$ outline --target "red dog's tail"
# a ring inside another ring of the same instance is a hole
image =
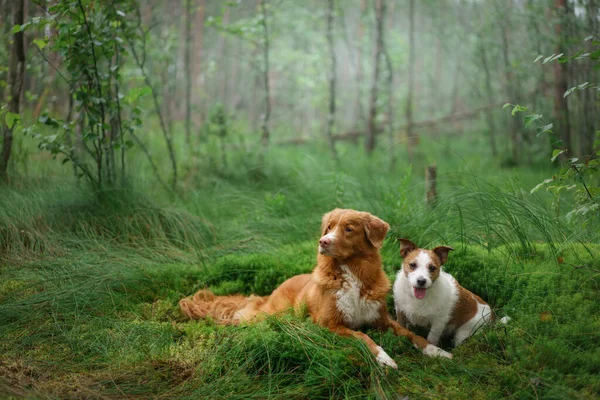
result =
[[[210,290],[201,290],[191,297],[183,299],[179,302],[180,308],[183,313],[191,319],[200,319],[210,317],[218,323],[223,324],[237,324],[254,316],[259,312],[259,308],[268,300],[268,296],[261,297],[253,295],[249,297],[245,297],[241,295],[221,296],[215,296]]]

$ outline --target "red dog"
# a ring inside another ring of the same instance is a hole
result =
[[[368,326],[383,330],[392,329],[395,334],[409,339],[415,347],[422,350],[425,355],[452,358],[451,354],[440,349],[398,324],[389,317],[386,305],[386,296],[390,288],[390,283],[383,270],[379,252],[389,227],[387,223],[368,213],[345,209],[336,209],[323,216],[322,230],[316,267],[311,274],[298,275],[287,280],[269,296],[215,296],[209,291],[199,291],[193,297],[180,300],[181,310],[192,319],[211,317],[220,323],[235,324],[252,319],[263,314],[275,314],[291,308],[299,309],[305,306],[314,322],[323,326],[340,335],[357,337],[365,342],[380,364],[398,368],[393,359],[367,335],[354,329]]]

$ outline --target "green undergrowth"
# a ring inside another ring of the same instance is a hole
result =
[[[543,169],[499,170],[497,162],[476,153],[468,164],[456,153],[435,142],[426,144],[433,152],[416,154],[414,166],[400,165],[391,173],[385,157],[370,157],[340,145],[337,166],[323,148],[273,149],[264,164],[230,157],[228,167],[190,177],[174,196],[163,193],[140,163],[141,176],[123,188],[94,193],[65,179],[43,180],[0,188],[0,396],[39,398],[404,398],[596,398],[600,393],[600,281],[600,245],[597,216],[568,222],[563,216],[570,205],[545,193],[530,194],[529,190],[552,172]],[[382,250],[385,271],[392,281],[401,264],[396,237],[407,237],[422,247],[451,245],[454,249],[445,268],[463,285],[489,302],[498,316],[511,316],[510,324],[490,326],[454,351],[454,360],[429,359],[390,333],[367,331],[398,363],[398,371],[378,366],[362,342],[332,334],[310,322],[305,315],[286,315],[247,326],[217,326],[211,321],[186,321],[179,312],[178,300],[206,287],[218,294],[268,294],[289,277],[310,271],[314,266],[321,215],[336,206],[370,211],[392,225]],[[424,204],[423,166],[438,160],[438,197],[435,209]]]
[[[405,340],[388,333],[368,332],[398,363],[399,371],[379,367],[363,344],[353,339],[340,338],[311,323],[304,314],[270,318],[253,326],[223,327],[208,321],[186,322],[178,312],[177,300],[205,286],[220,294],[241,293],[266,294],[291,275],[311,271],[315,247],[309,242],[294,246],[285,246],[273,254],[231,254],[206,263],[188,262],[171,263],[111,247],[109,258],[100,253],[70,254],[52,260],[28,261],[16,268],[2,265],[3,282],[0,286],[1,390],[6,394],[40,397],[143,396],[195,398],[212,397],[256,398],[275,397],[319,398],[324,397],[393,397],[395,393],[411,397],[496,398],[501,396],[560,398],[570,397],[593,398],[600,390],[600,354],[597,343],[600,338],[599,278],[599,245],[577,248],[579,255],[553,258],[545,245],[536,246],[536,255],[517,259],[507,259],[504,247],[493,251],[472,244],[452,254],[446,267],[461,283],[490,302],[499,316],[511,316],[510,324],[489,327],[457,349],[453,360],[426,359]],[[399,266],[397,256],[385,256],[386,269],[392,278]]]

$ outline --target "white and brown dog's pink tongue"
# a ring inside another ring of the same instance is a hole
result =
[[[423,299],[426,295],[426,289],[422,288],[413,288],[414,292],[414,296],[418,299]]]

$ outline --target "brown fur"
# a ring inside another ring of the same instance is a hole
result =
[[[316,267],[312,273],[292,277],[279,286],[270,296],[260,297],[256,296],[244,297],[239,295],[229,296],[216,296],[205,290],[198,292],[191,298],[180,300],[180,306],[183,313],[192,319],[211,317],[220,323],[233,324],[251,320],[266,314],[275,314],[291,308],[297,309],[306,306],[312,321],[323,326],[340,335],[357,337],[365,342],[374,355],[378,354],[377,345],[368,335],[348,328],[343,321],[343,316],[336,304],[336,293],[345,283],[340,266],[345,265],[357,279],[362,282],[361,298],[380,302],[379,316],[372,326],[382,330],[392,329],[396,335],[407,337],[417,348],[422,349],[428,345],[426,339],[416,335],[389,318],[386,305],[386,297],[391,285],[383,270],[379,251],[389,227],[387,223],[368,213],[345,209],[336,209],[323,216],[321,231],[322,235],[335,231],[336,238],[328,255],[318,254]]]
[[[478,310],[477,303],[482,304],[488,304],[478,296],[463,287],[455,279],[455,284],[459,291],[459,297],[453,312],[452,317],[448,324],[457,327],[461,326],[474,317]],[[494,317],[492,313],[492,320]]]

